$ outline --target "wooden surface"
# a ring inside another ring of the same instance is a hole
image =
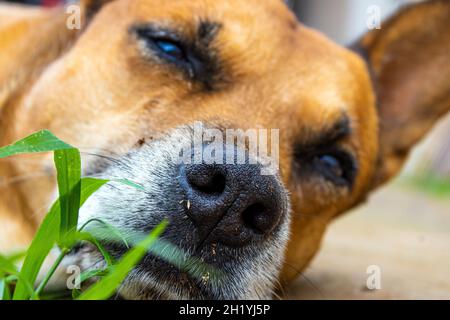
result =
[[[320,252],[303,276],[287,290],[286,297],[290,299],[450,299],[450,199],[437,198],[416,190],[394,184],[373,195],[367,204],[337,220],[330,226]],[[381,273],[381,290],[368,290],[366,284],[368,276],[367,268],[372,265],[380,266]]]

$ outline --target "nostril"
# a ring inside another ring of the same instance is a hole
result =
[[[253,231],[258,234],[266,234],[270,232],[274,227],[277,223],[276,218],[277,215],[272,213],[266,206],[260,203],[255,203],[246,208],[242,213],[242,218],[245,226]]]
[[[220,172],[215,172],[214,174],[208,175],[203,175],[199,174],[190,176],[188,178],[189,183],[191,187],[203,193],[212,195],[216,195],[221,194],[224,192],[226,184],[226,177]]]

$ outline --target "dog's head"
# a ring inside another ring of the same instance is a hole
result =
[[[81,219],[100,218],[128,233],[150,231],[164,218],[170,222],[162,238],[226,274],[218,283],[192,277],[152,255],[147,256],[124,283],[120,293],[127,298],[157,297],[230,298],[268,298],[277,280],[291,279],[307,264],[317,250],[323,233],[330,220],[363,200],[369,192],[398,172],[410,149],[450,107],[449,82],[450,7],[447,1],[434,1],[409,8],[376,31],[370,33],[352,50],[340,47],[316,32],[300,24],[281,0],[205,1],[116,0],[116,1],[83,1],[85,27],[73,45],[46,68],[23,97],[16,113],[16,131],[22,133],[46,127],[63,139],[87,152],[100,153],[108,158],[86,157],[85,172],[134,181],[143,185],[145,191],[114,184],[104,187],[91,198],[82,209]],[[226,129],[241,129],[237,137],[251,129],[268,134],[271,159],[278,155],[279,170],[263,175],[265,157],[247,152],[242,163],[176,161],[182,150],[189,150],[192,145],[199,147],[187,155],[194,157],[199,152],[210,152],[211,142],[197,142],[196,122],[201,122],[204,129],[215,129],[215,147],[225,147],[217,159],[237,160],[239,153],[250,149],[249,142],[239,146],[235,139],[227,140]],[[124,249],[116,245],[112,250],[119,255]],[[279,129],[274,136],[269,129]],[[23,188],[33,188],[31,182]]]

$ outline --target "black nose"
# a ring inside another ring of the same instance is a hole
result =
[[[182,165],[180,172],[180,183],[184,189],[187,197],[185,207],[187,214],[192,220],[197,229],[201,241],[219,242],[229,246],[240,247],[256,241],[263,241],[279,224],[286,209],[286,192],[276,176],[272,175],[261,175],[261,166],[252,164],[223,165],[219,164],[195,164],[191,165]]]

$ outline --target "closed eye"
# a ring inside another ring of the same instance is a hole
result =
[[[308,143],[299,143],[294,150],[294,163],[297,171],[302,177],[319,176],[331,182],[340,187],[351,187],[355,179],[357,172],[357,162],[355,156],[345,148],[339,147],[340,141],[348,137],[351,133],[350,123],[348,118],[344,116],[331,127],[317,135],[316,138]]]
[[[351,186],[354,180],[356,171],[356,165],[352,156],[348,153],[346,151],[333,149],[335,150],[324,151],[309,155],[302,159],[305,166],[311,172],[321,175],[327,180],[332,182],[338,186]]]
[[[130,31],[139,44],[145,58],[155,58],[155,62],[171,64],[184,73],[189,80],[193,80],[204,85],[204,89],[212,90],[214,84],[222,79],[222,75],[217,53],[212,44],[221,26],[217,23],[206,21],[202,21],[198,26],[197,34],[191,35],[184,35],[178,32],[156,24],[151,24],[135,25],[130,28]]]

